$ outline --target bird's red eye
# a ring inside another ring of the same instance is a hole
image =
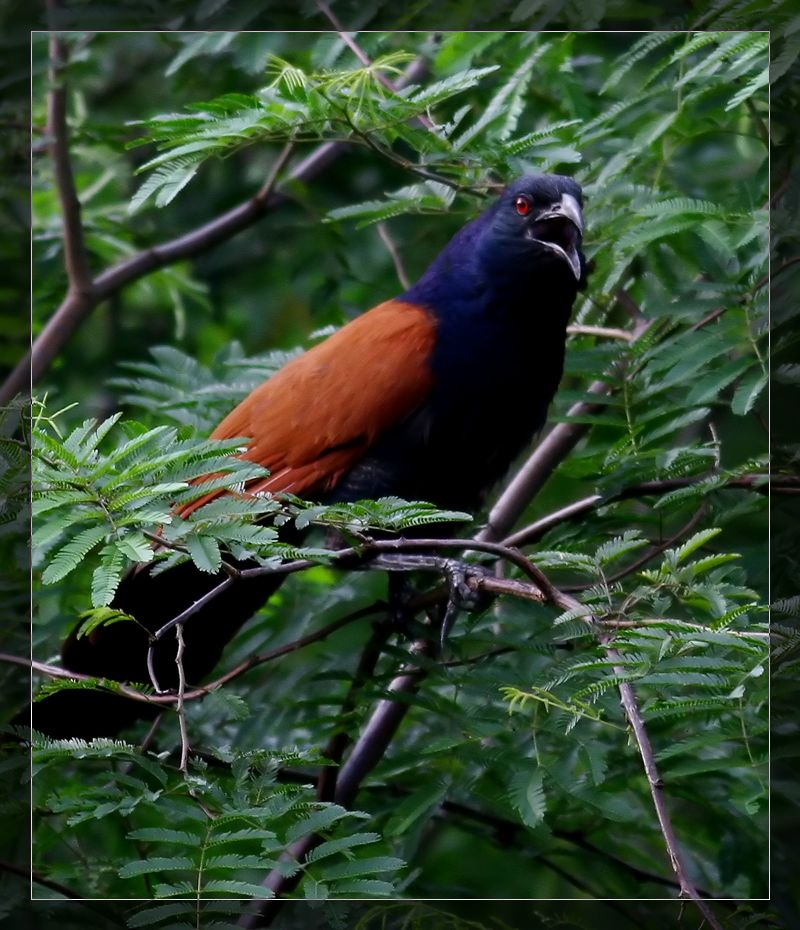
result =
[[[515,208],[517,213],[522,216],[527,215],[530,210],[530,202],[528,198],[524,196],[518,196],[515,201]]]

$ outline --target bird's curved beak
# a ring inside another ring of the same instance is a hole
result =
[[[550,206],[536,216],[528,229],[528,237],[559,255],[567,262],[577,281],[581,276],[581,271],[578,245],[582,237],[584,227],[581,209],[575,197],[565,193],[559,202]]]

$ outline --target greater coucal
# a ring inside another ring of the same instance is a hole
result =
[[[555,175],[531,175],[512,182],[489,208],[457,233],[412,287],[355,319],[285,367],[249,395],[214,430],[212,438],[248,437],[245,457],[267,467],[271,474],[248,487],[249,492],[289,493],[326,502],[393,496],[431,502],[442,508],[473,510],[543,423],[562,374],[567,322],[577,292],[584,284],[582,191],[573,179]],[[225,575],[206,575],[188,561],[155,576],[143,567],[124,577],[112,605],[140,621],[100,627],[79,640],[73,631],[61,650],[64,667],[77,672],[122,681],[146,682],[147,630],[155,631],[217,585]],[[234,584],[186,623],[184,665],[187,681],[197,683],[210,673],[230,639],[277,588],[281,576]],[[33,727],[55,737],[110,736],[151,710],[151,706],[99,691],[64,690],[33,704]],[[176,687],[175,640],[169,635],[155,649],[155,668],[161,685]],[[184,516],[215,495],[211,494],[184,508]]]

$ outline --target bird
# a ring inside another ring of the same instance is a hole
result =
[[[245,438],[244,457],[269,471],[247,486],[246,493],[290,494],[327,504],[390,496],[433,503],[440,508],[473,512],[543,425],[563,372],[567,326],[577,294],[586,287],[587,265],[582,249],[584,229],[582,188],[573,178],[554,174],[528,174],[510,182],[486,210],[460,228],[416,282],[400,294],[373,307],[283,367],[236,406],[211,433],[213,439]],[[189,560],[154,575],[146,565],[131,570],[122,580],[111,606],[139,621],[98,627],[86,636],[77,636],[77,625],[61,647],[62,666],[70,671],[120,682],[149,682],[146,662],[148,635],[212,590],[226,576],[202,573]],[[227,643],[279,587],[281,575],[231,585],[184,625],[186,682],[199,684],[216,666]],[[53,738],[113,737],[136,720],[157,714],[153,705],[98,690],[65,689],[32,704],[32,728]],[[175,640],[167,635],[154,650],[154,668],[161,686],[176,687]],[[184,517],[223,490],[202,495],[181,511]]]

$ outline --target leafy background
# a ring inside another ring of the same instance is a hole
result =
[[[620,401],[594,418],[592,432],[537,497],[531,520],[595,489],[608,496],[636,479],[699,473],[716,462],[732,474],[762,473],[765,337],[764,242],[766,190],[764,48],[761,36],[650,37],[612,35],[449,37],[435,50],[428,35],[360,37],[371,57],[402,48],[432,53],[435,81],[469,67],[501,66],[432,111],[439,123],[451,121],[469,104],[452,141],[497,105],[497,116],[453,153],[436,152],[426,133],[377,128],[367,105],[359,115],[380,143],[421,153],[442,177],[472,186],[534,166],[574,173],[584,182],[595,274],[575,319],[583,324],[626,325],[626,316],[613,298],[621,285],[656,323],[641,347],[575,335],[556,418],[615,357],[629,356]],[[503,896],[510,876],[520,883],[520,896],[573,896],[604,867],[604,894],[625,897],[642,893],[642,878],[614,865],[614,857],[667,874],[635,754],[625,743],[607,669],[578,622],[505,602],[496,614],[460,623],[452,647],[456,656],[473,656],[495,641],[498,622],[515,653],[429,678],[418,707],[363,802],[381,832],[386,871],[407,895],[431,896],[482,883],[487,897]],[[230,243],[191,263],[150,276],[92,319],[72,340],[44,386],[57,407],[78,399],[80,406],[57,419],[64,434],[85,415],[104,416],[120,404],[148,428],[169,420],[200,429],[281,359],[264,351],[295,346],[310,331],[346,318],[398,290],[394,266],[374,228],[357,222],[383,215],[412,278],[433,251],[480,205],[478,198],[433,184],[411,192],[408,170],[360,146],[313,184],[292,190],[295,201]],[[593,583],[596,601],[635,596],[634,619],[667,608],[646,598],[658,584],[678,617],[729,630],[708,639],[670,625],[622,640],[664,756],[679,833],[688,836],[703,882],[733,897],[763,894],[764,808],[764,711],[763,639],[737,634],[764,631],[758,611],[730,613],[766,599],[765,522],[761,495],[708,488],[647,504],[625,501],[548,534],[532,554],[561,584]],[[263,86],[270,52],[307,71],[350,64],[334,37],[225,37],[99,37],[88,39],[74,70],[73,145],[81,189],[91,189],[90,245],[99,264],[183,230],[253,193],[277,150],[255,126],[253,144],[240,151],[223,132],[217,139],[225,159],[212,158],[164,210],[143,206],[132,218],[127,204],[141,181],[131,171],[154,153],[123,147],[142,128],[123,126],[128,119]],[[159,809],[161,780],[180,794],[173,764],[128,773],[127,791],[107,782],[109,756],[124,770],[128,753],[107,747],[77,764],[82,791],[63,791],[65,761],[77,753],[63,747],[43,752],[40,797],[58,788],[61,804],[40,834],[41,867],[66,882],[87,880],[87,869],[56,849],[68,816],[94,862],[102,849],[104,869],[91,869],[92,894],[148,875],[130,861],[130,832]],[[292,830],[307,812],[274,774],[315,759],[262,753],[264,724],[229,696],[215,707],[205,701],[192,721],[197,744],[219,749],[221,731],[245,756],[223,759],[226,775],[194,772],[200,786],[241,810],[251,790],[287,807],[269,810],[271,829]],[[365,635],[354,630],[313,657],[318,674],[310,680],[307,654],[229,690],[256,707],[270,706],[277,745],[317,744],[330,727],[330,708],[320,707]],[[334,616],[381,593],[379,578],[334,577],[323,568],[269,605],[260,634],[251,629],[235,645],[231,663],[290,628],[294,636],[319,614]],[[702,526],[722,527],[712,549],[665,558],[659,576],[628,578],[621,593],[604,588],[605,571],[630,563],[640,544],[627,530],[659,541],[685,524],[703,503]],[[44,318],[64,290],[57,213],[43,158],[35,198],[38,302]],[[92,562],[41,594],[36,654],[52,654],[60,631],[87,602]],[[455,804],[477,800],[499,820],[486,830],[453,813],[435,827],[436,844],[423,831],[428,813],[445,796]],[[510,719],[499,686],[530,693],[534,682],[564,703],[556,712],[531,699]],[[135,838],[152,862],[169,841],[141,831]],[[697,568],[698,555],[739,552],[736,561]],[[204,856],[210,839],[193,833],[189,814],[179,825]],[[589,693],[606,724],[574,711]],[[422,866],[420,874],[390,867],[390,853]],[[726,312],[698,333],[689,328],[721,305]],[[509,155],[509,141],[531,134],[531,147]],[[147,352],[159,340],[181,348],[163,351],[148,363]],[[167,133],[165,151],[188,142],[180,132]],[[331,908],[313,912],[320,920],[351,919]],[[734,712],[720,698],[743,686]],[[625,905],[627,919],[642,920],[643,906]],[[431,749],[421,785],[418,751]],[[307,703],[276,699],[302,688]],[[680,703],[710,701],[699,716]],[[555,641],[575,643],[575,655],[553,648]],[[342,849],[356,827],[340,824]],[[603,854],[580,847],[589,833]],[[402,919],[433,920],[423,908]],[[142,77],[133,86],[121,76],[134,70]],[[240,882],[244,863],[228,859]],[[234,335],[242,350],[222,346]],[[224,862],[212,881],[226,881]],[[702,431],[711,414],[716,434]]]

